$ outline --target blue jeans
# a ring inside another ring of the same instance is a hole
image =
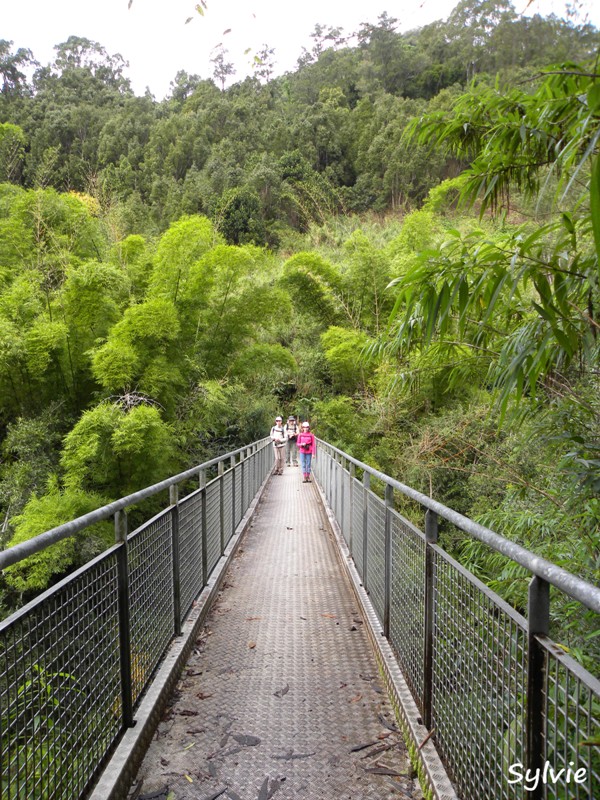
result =
[[[301,470],[303,474],[310,474],[311,470],[311,466],[312,454],[308,453],[300,452],[300,460]]]

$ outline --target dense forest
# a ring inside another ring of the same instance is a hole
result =
[[[234,84],[225,49],[215,58],[213,80],[178,72],[164,101],[134,95],[124,74],[125,62],[95,42],[73,36],[57,46],[54,63],[40,66],[31,52],[0,40],[0,503],[3,546],[8,546],[209,457],[265,435],[276,411],[309,417],[317,435],[596,583],[600,575],[600,392],[598,333],[600,226],[600,34],[590,25],[553,17],[519,16],[508,0],[461,0],[448,19],[403,34],[388,14],[352,33],[318,25],[294,72],[274,78],[274,50],[265,44],[252,76]],[[5,571],[0,590],[4,614],[107,546],[112,538],[111,526],[101,526]],[[452,540],[447,531],[445,546],[519,609],[526,603],[523,573],[471,540]],[[562,639],[577,657],[595,642],[593,623],[568,605],[554,604]]]

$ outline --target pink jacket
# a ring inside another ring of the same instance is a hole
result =
[[[299,452],[309,453],[314,456],[316,452],[316,437],[311,433],[300,432],[297,437],[296,442]]]

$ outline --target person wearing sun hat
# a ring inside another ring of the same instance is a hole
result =
[[[270,437],[273,443],[275,458],[275,464],[274,473],[277,475],[283,475],[285,445],[286,443],[286,434],[282,417],[278,415],[275,420],[275,425],[271,428]]]
[[[297,445],[300,456],[300,463],[303,476],[303,482],[310,482],[311,464],[312,458],[316,451],[316,438],[310,431],[310,423],[306,421],[301,424],[301,431],[298,435],[297,440]]]
[[[285,426],[286,438],[286,466],[298,466],[298,451],[296,442],[297,436],[300,431],[296,418],[292,415],[290,415]]]

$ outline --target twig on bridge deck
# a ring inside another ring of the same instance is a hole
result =
[[[424,746],[434,734],[435,732],[435,728],[432,728],[432,729],[428,734],[423,740],[418,747],[418,750],[421,750]]]

